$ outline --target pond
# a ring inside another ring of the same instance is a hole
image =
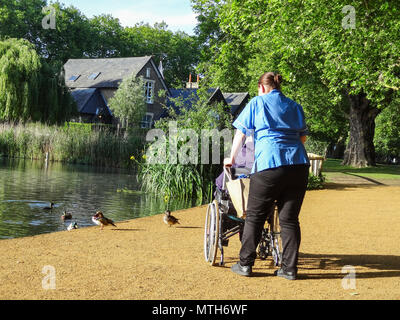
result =
[[[21,237],[66,230],[71,222],[77,222],[79,228],[95,225],[90,219],[96,211],[102,211],[106,217],[111,218],[115,222],[162,213],[167,208],[163,195],[147,194],[140,192],[136,176],[125,170],[100,168],[80,165],[71,165],[59,163],[48,163],[48,165],[41,161],[30,161],[1,158],[0,166],[0,239]],[[172,198],[168,206],[171,211],[193,207],[201,204],[194,200],[182,201],[176,201]],[[72,214],[72,220],[62,221],[61,216],[64,211]],[[52,210],[46,210],[51,201],[55,204]]]

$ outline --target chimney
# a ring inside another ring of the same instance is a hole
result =
[[[190,72],[189,78],[189,82],[187,82],[186,87],[188,89],[195,89],[199,88],[199,75],[197,75],[197,82],[192,82],[192,76]]]

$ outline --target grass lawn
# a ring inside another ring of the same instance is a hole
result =
[[[328,179],[333,176],[342,175],[340,174],[355,175],[375,179],[400,179],[400,165],[389,165],[379,164],[375,167],[360,168],[356,168],[348,166],[341,165],[342,160],[334,159],[327,159],[323,164],[322,172],[326,175]]]

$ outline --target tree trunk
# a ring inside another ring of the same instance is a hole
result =
[[[375,157],[375,150],[373,142],[375,127],[375,119],[380,111],[378,108],[371,106],[371,103],[363,93],[356,96],[349,96],[350,108],[349,120],[350,130],[349,141],[344,154],[343,164],[361,168],[359,167],[376,166]]]

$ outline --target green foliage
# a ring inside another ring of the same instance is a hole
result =
[[[39,100],[38,93],[40,85],[40,78],[41,64],[40,59],[31,45],[27,41],[11,39],[0,43],[0,118],[3,120],[9,120],[13,121],[21,119],[24,121],[28,120],[38,109]]]
[[[308,136],[307,140],[304,145],[308,153],[311,153],[323,156],[325,155],[329,144],[326,142],[316,139],[315,140],[312,136]]]
[[[172,198],[196,198],[205,201],[212,199],[212,191],[215,184],[215,179],[222,170],[221,164],[212,164],[212,159],[206,164],[202,163],[201,154],[202,156],[200,138],[203,130],[231,128],[231,115],[224,105],[220,104],[208,104],[208,96],[206,92],[199,92],[199,100],[190,102],[180,99],[173,99],[176,107],[180,111],[177,115],[174,108],[169,110],[170,117],[156,122],[155,127],[168,134],[170,121],[176,121],[178,132],[176,135],[172,134],[167,137],[166,145],[167,155],[170,147],[170,143],[177,140],[177,148],[178,152],[182,150],[192,138],[196,139],[197,149],[192,150],[197,158],[187,164],[183,164],[179,158],[176,164],[167,159],[165,164],[158,164],[142,163],[139,170],[141,178],[143,190],[165,195]],[[215,143],[220,142],[219,157],[219,163],[222,163],[224,152],[231,147],[226,145],[221,141]],[[181,135],[183,129],[188,129],[193,130],[190,137]],[[151,142],[145,149],[151,148]]]
[[[376,120],[376,128],[374,142],[376,149],[377,154],[379,159],[384,161],[388,161],[391,157],[400,158],[400,100],[395,103],[389,108],[384,109],[381,113]]]
[[[0,2],[0,39],[11,38],[24,38],[34,45],[39,55],[52,65],[58,63],[63,64],[70,58],[96,58],[125,57],[153,55],[157,64],[163,58],[164,74],[165,79],[170,86],[181,87],[198,62],[200,53],[198,49],[199,45],[195,37],[190,36],[183,32],[171,32],[165,23],[157,23],[153,26],[141,23],[131,27],[123,27],[118,19],[108,14],[103,14],[88,18],[77,8],[73,6],[66,6],[60,2],[50,3],[55,10],[56,22],[56,29],[42,29],[42,20],[48,13],[41,10],[47,5],[45,0],[12,0]]]
[[[123,36],[124,29],[121,25],[119,19],[114,18],[110,15],[103,14],[89,19],[89,23],[88,28],[91,35],[90,47],[89,51],[92,58],[97,58],[120,57],[124,49]]]
[[[195,37],[190,36],[183,32],[174,32],[167,30],[166,23],[157,23],[153,26],[141,23],[131,27],[125,27],[122,33],[122,41],[124,48],[120,55],[125,56],[132,56],[153,55],[156,62],[163,61],[164,77],[168,85],[171,87],[181,88],[187,80],[190,73],[194,73],[194,68],[198,61],[200,53],[198,43]]]
[[[323,165],[323,171],[329,181],[329,178],[339,174],[353,175],[355,176],[366,177],[372,179],[400,179],[400,165],[392,165],[378,164],[374,166],[363,168],[356,168],[346,165],[342,165],[342,160],[332,159],[327,159]]]
[[[46,122],[51,123],[59,123],[64,121],[74,114],[76,108],[71,97],[66,88],[62,74],[42,61],[34,49],[33,45],[26,40],[8,39],[0,43],[0,119],[4,121],[21,121],[25,122],[29,120]]]
[[[140,122],[145,114],[147,109],[147,106],[143,96],[144,88],[144,80],[136,75],[131,75],[131,76],[123,80],[115,94],[110,100],[109,103],[110,108],[115,116],[121,120],[127,121],[131,126],[138,128],[140,127]]]
[[[122,137],[117,135],[113,130],[101,130],[93,129],[91,124],[75,124],[69,123],[64,126],[50,126],[38,123],[23,124],[16,125],[4,124],[0,125],[0,155],[5,156],[19,158],[44,160],[48,151],[50,161],[60,161],[70,163],[89,164],[91,165],[113,167],[133,167],[133,163],[129,160],[129,156],[142,150],[144,138],[144,132],[141,130],[132,131],[128,134]]]
[[[39,36],[43,29],[41,23],[43,17],[42,8],[46,6],[46,0],[2,0],[0,3],[0,40],[7,38],[23,38],[36,45],[39,47],[40,36]]]
[[[201,50],[201,60],[197,68],[197,69],[207,77],[204,81],[208,81],[206,70],[207,71],[215,53],[218,42],[223,39],[223,34],[220,29],[219,18],[219,13],[223,5],[224,1],[218,0],[191,0],[192,4],[192,8],[197,17],[198,23],[195,29],[195,33]]]
[[[224,90],[247,90],[255,94],[257,87],[257,80],[264,71],[279,71],[285,80],[283,92],[303,106],[311,133],[320,140],[328,142],[336,142],[339,138],[344,137],[353,123],[347,123],[350,110],[349,99],[356,97],[353,101],[360,101],[366,97],[371,109],[387,107],[399,95],[400,79],[400,62],[398,53],[400,46],[399,21],[400,3],[383,1],[361,1],[351,4],[355,7],[356,19],[355,29],[344,29],[341,23],[346,14],[341,11],[347,3],[340,0],[307,1],[297,0],[236,0],[220,2],[195,0],[195,2],[206,7],[214,4],[220,29],[219,41],[212,43],[212,57],[206,57],[212,63],[204,61],[208,68],[211,84],[220,86]],[[357,141],[355,147],[367,145],[366,141]]]
[[[310,173],[309,176],[307,188],[307,190],[315,190],[324,189],[325,176],[321,174],[320,176],[316,176]]]

